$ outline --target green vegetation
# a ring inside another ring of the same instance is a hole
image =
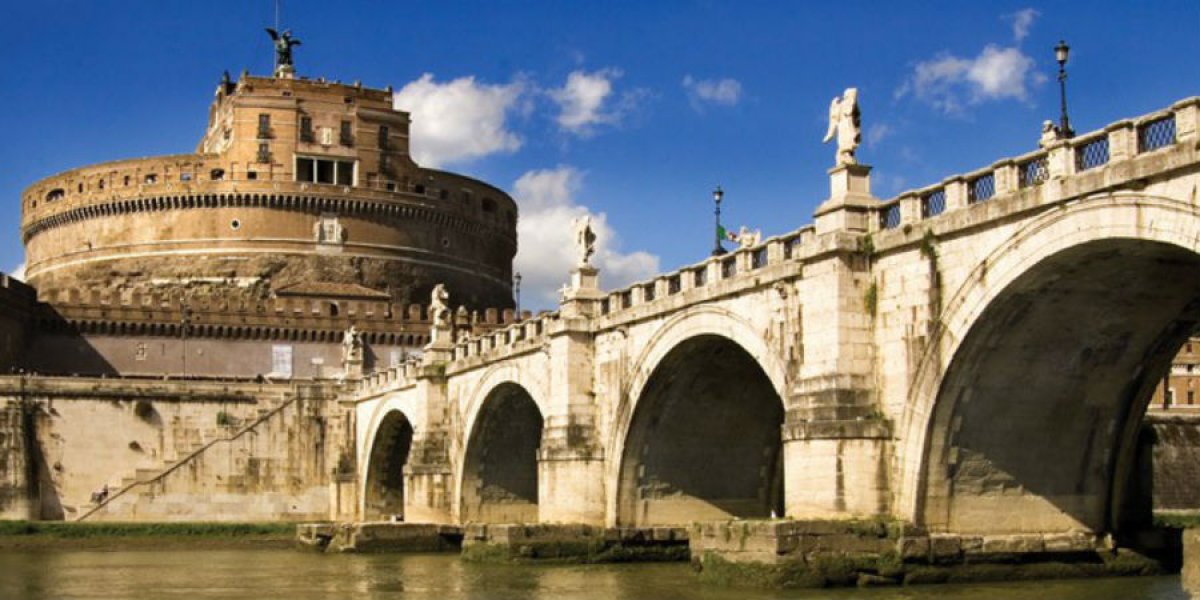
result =
[[[566,540],[533,542],[514,548],[500,544],[490,544],[486,543],[463,545],[462,559],[474,562],[495,563],[583,564],[631,562],[672,562],[689,560],[689,547],[685,544],[626,545],[619,543],[610,543],[598,538],[587,540]]]
[[[0,549],[31,549],[54,548],[113,550],[136,549],[200,548],[213,549],[252,547],[257,548],[290,548],[296,543],[296,524],[279,522],[265,523],[226,523],[204,522],[175,523],[65,522],[61,521],[0,521]]]
[[[873,316],[877,313],[878,295],[878,287],[876,282],[872,281],[864,294],[864,306],[869,315]]]
[[[154,537],[202,537],[215,538],[250,537],[291,538],[295,533],[296,525],[292,523],[226,523],[204,522],[180,523],[147,523],[34,521],[0,521],[0,537],[41,537],[63,539]]]
[[[1154,524],[1159,527],[1182,529],[1200,528],[1200,514],[1188,513],[1156,513],[1154,516]]]

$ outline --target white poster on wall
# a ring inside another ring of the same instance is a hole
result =
[[[272,370],[271,374],[273,377],[290,378],[293,376],[293,348],[289,345],[272,345]]]

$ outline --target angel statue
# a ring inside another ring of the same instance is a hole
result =
[[[590,266],[590,258],[594,254],[595,250],[596,235],[591,225],[591,216],[586,214],[575,220],[573,224],[575,237],[575,241],[579,258],[578,266],[582,267],[586,267]]]
[[[363,351],[361,334],[353,324],[344,332],[343,341],[343,362],[361,362],[363,359]]]
[[[448,291],[443,283],[437,283],[432,290],[430,306],[430,312],[433,328],[447,329],[450,327],[449,312],[450,312],[448,304],[449,296]]]
[[[857,104],[857,88],[848,88],[842,97],[835,97],[830,105],[828,130],[822,142],[826,143],[833,139],[836,133],[837,145],[836,166],[856,164],[855,152],[861,140],[860,119],[860,113]]]
[[[271,28],[266,28],[266,31],[274,42],[276,54],[276,70],[286,67],[290,69],[293,65],[292,47],[302,45],[299,39],[293,38],[290,30],[285,30],[281,33]]]

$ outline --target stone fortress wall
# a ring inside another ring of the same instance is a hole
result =
[[[452,293],[458,330],[481,332],[514,322],[510,264],[516,250],[517,206],[504,191],[469,177],[420,167],[409,157],[409,115],[392,107],[392,91],[290,76],[254,77],[245,73],[235,82],[224,79],[218,86],[207,129],[195,153],[113,161],[66,171],[34,183],[23,193],[21,231],[26,250],[28,286],[4,277],[0,284],[0,363],[0,384],[0,518],[151,520],[238,520],[321,519],[337,504],[349,430],[346,410],[335,401],[343,380],[415,360],[430,339],[429,291],[442,282]],[[108,494],[97,502],[91,495],[108,485]]]
[[[459,301],[474,308],[511,306],[511,260],[516,251],[516,204],[504,192],[479,180],[417,166],[408,155],[408,114],[392,110],[389,92],[326,82],[243,76],[239,82],[219,86],[210,126],[198,153],[111,162],[68,171],[34,183],[22,197],[22,236],[26,245],[28,280],[44,294],[61,290],[186,281],[226,282],[262,294],[297,282],[317,280],[351,283],[386,291],[399,302],[423,300],[436,282],[447,283]],[[349,129],[332,135],[344,122]]]

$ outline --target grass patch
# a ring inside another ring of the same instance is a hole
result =
[[[64,539],[112,538],[125,537],[267,537],[294,536],[297,524],[285,522],[257,523],[225,523],[203,522],[168,523],[75,522],[51,521],[0,521],[0,536],[37,536]]]
[[[1154,516],[1154,522],[1155,526],[1182,529],[1200,528],[1200,513],[1156,513]]]

